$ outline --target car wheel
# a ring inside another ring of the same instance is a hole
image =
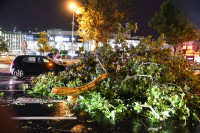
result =
[[[24,71],[20,69],[18,69],[14,71],[15,76],[19,77],[17,78],[22,78],[24,75]]]

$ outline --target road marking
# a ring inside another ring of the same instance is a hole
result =
[[[67,102],[64,100],[54,100],[44,99],[30,98],[18,97],[20,98],[18,98],[10,104],[22,104],[37,103],[56,103]]]
[[[41,104],[48,103],[46,104],[56,103],[65,102],[63,101],[53,101],[49,100],[51,101],[47,100],[48,101],[15,101],[9,104]]]
[[[19,84],[26,82],[24,81],[2,81],[4,82],[0,82],[0,84],[4,84],[8,85]]]
[[[11,117],[11,119],[16,120],[75,120],[78,118],[76,117]]]
[[[3,91],[8,92],[12,92],[17,91],[15,92],[27,91],[25,90],[0,90],[0,92]]]

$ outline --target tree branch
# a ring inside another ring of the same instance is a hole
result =
[[[141,107],[147,107],[151,109],[151,110],[160,121],[163,121],[164,119],[160,117],[160,115],[154,110],[152,106],[148,105],[141,105]]]

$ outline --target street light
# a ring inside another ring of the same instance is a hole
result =
[[[71,3],[70,5],[70,9],[71,8],[73,12],[73,16],[72,27],[72,50],[71,63],[73,63],[73,39],[74,25],[74,14],[76,7],[77,6],[73,3]]]

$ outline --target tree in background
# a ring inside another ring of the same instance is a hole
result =
[[[78,17],[79,29],[78,31],[80,36],[84,37],[84,39],[95,40],[96,49],[98,45],[98,42],[107,43],[108,40],[112,38],[117,38],[118,40],[123,36],[120,34],[124,34],[135,28],[136,29],[133,25],[133,21],[131,20],[133,12],[133,5],[132,7],[133,2],[130,0],[116,0],[115,2],[112,0],[80,0],[79,6],[78,11],[79,9],[79,14],[76,16]]]
[[[51,50],[51,46],[47,43],[49,42],[47,38],[46,39],[47,33],[45,31],[43,32],[39,32],[40,38],[37,40],[38,50],[44,54],[44,52],[49,52]]]
[[[5,42],[1,36],[0,38],[0,52],[7,52],[9,49],[9,47],[6,41]]]
[[[183,42],[193,41],[199,39],[200,36],[198,31],[193,24],[186,19],[181,12],[177,7],[176,4],[169,0],[161,4],[160,9],[161,9],[160,13],[156,12],[154,17],[153,17],[149,23],[149,26],[153,28],[159,32],[160,34],[164,33],[166,39],[166,43],[173,46],[174,50],[174,54],[175,56],[177,52],[177,48],[183,44]]]

